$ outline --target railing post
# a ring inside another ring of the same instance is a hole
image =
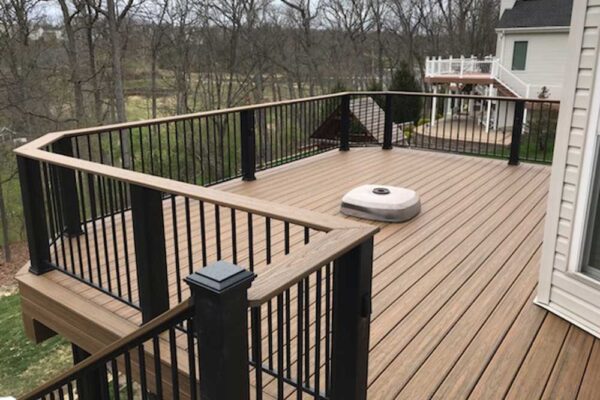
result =
[[[255,145],[255,127],[254,110],[244,110],[240,112],[241,142],[242,175],[242,179],[245,181],[251,181],[255,180],[255,166],[256,162]]]
[[[334,263],[334,277],[333,312],[331,369],[331,400],[357,400],[366,399],[371,305],[371,288],[373,253],[373,239],[371,238],[348,252]]]
[[[344,95],[341,99],[341,110],[340,133],[340,151],[349,151],[350,131],[350,95]]]
[[[523,129],[523,121],[525,106],[525,102],[521,100],[515,102],[515,106],[513,122],[512,131],[511,145],[510,150],[509,165],[519,165],[520,147],[521,137]]]
[[[163,204],[161,192],[132,184],[130,188],[131,208],[133,227],[139,300],[143,323],[147,322],[169,309],[169,303],[168,280],[163,217]]]
[[[385,113],[384,128],[383,149],[386,150],[392,149],[393,121],[393,96],[390,94],[385,94]]]
[[[249,366],[248,343],[248,304],[247,291],[255,277],[253,273],[230,263],[219,261],[189,276],[185,280],[190,286],[194,308],[194,328],[198,338],[199,356],[200,392],[202,399],[249,399]]]
[[[58,181],[57,195],[60,200],[64,226],[67,234],[73,236],[82,234],[80,210],[79,209],[78,194],[75,171],[69,168],[57,166],[53,167],[57,171]],[[58,154],[64,155],[69,157],[73,157],[72,141],[68,138],[64,138],[54,143],[52,146],[53,151]]]
[[[17,162],[21,191],[24,219],[27,236],[30,259],[30,272],[39,275],[51,270],[50,261],[49,239],[45,214],[44,195],[39,161],[27,158],[21,156],[17,156]]]
[[[82,400],[105,400],[109,399],[108,390],[108,383],[106,371],[106,367],[98,367],[98,368],[85,373],[84,376],[77,380],[76,385],[78,398]],[[74,365],[83,361],[91,355],[88,352],[72,343],[72,352]]]

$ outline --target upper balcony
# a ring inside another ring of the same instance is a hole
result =
[[[527,82],[516,73],[502,64],[499,59],[491,56],[480,59],[473,57],[466,58],[462,56],[458,58],[426,58],[425,81],[432,84],[441,83],[473,84],[482,85],[494,85],[502,96],[526,98],[537,97],[544,86],[548,89],[551,99],[560,99],[560,87]]]
[[[592,350],[592,337],[532,304],[536,283],[558,103],[550,101],[384,92],[380,93],[347,93],[67,132],[52,133],[17,149],[31,261],[18,275],[26,333],[37,342],[57,333],[93,355],[64,374],[24,398],[113,398],[155,395],[159,398],[198,398],[198,391],[213,389],[249,391],[252,398],[314,397],[319,399],[374,398],[524,398],[595,393],[598,368],[581,368],[577,360],[589,358],[589,366],[599,365],[600,353]],[[340,199],[346,191],[367,182],[414,188],[422,198],[422,214],[401,224],[362,221],[339,214]],[[219,260],[238,265],[256,274],[251,288],[234,284],[223,293],[213,287],[205,297],[189,292],[204,270]],[[410,105],[418,104],[418,123],[407,123],[397,116]],[[492,109],[497,123],[486,132],[477,116]],[[223,303],[210,301],[240,290],[245,295]],[[244,346],[222,353],[213,350],[231,342]],[[212,306],[221,311],[224,303],[241,312],[210,313]],[[222,366],[241,361],[243,380],[235,367],[223,372]]]

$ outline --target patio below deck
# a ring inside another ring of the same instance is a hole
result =
[[[416,190],[422,198],[422,213],[414,219],[402,224],[378,224],[382,230],[375,236],[372,316],[369,369],[369,399],[470,398],[593,398],[600,373],[600,344],[597,339],[533,304],[540,258],[544,217],[550,168],[529,163],[510,168],[505,161],[407,149],[352,148],[349,152],[332,151],[259,173],[254,182],[230,181],[214,188],[337,216],[342,195],[352,188],[367,183],[403,186]],[[19,277],[26,327],[30,336],[43,339],[42,323],[93,352],[136,329],[141,320],[137,310],[59,271],[53,271],[37,277],[22,270]]]

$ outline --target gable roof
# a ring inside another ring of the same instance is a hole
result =
[[[502,15],[497,26],[499,29],[510,28],[556,27],[569,27],[571,16],[573,0],[517,0],[511,9],[506,9]]]

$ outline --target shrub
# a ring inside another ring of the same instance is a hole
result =
[[[419,119],[421,112],[421,99],[416,96],[394,96],[393,105],[393,121],[397,123],[406,122],[415,122]],[[390,91],[419,92],[421,90],[408,64],[403,62],[398,70],[394,73],[390,87]]]

